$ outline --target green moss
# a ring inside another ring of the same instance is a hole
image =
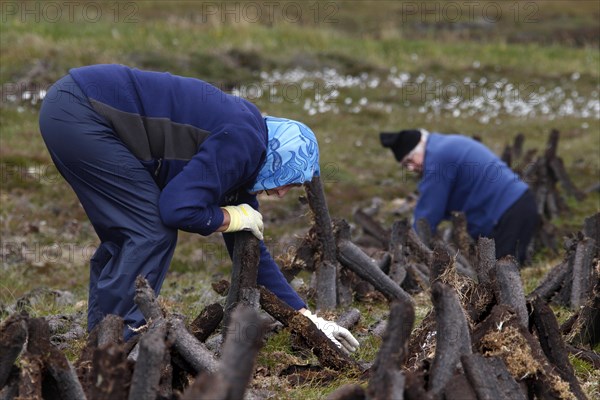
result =
[[[278,333],[269,337],[258,356],[257,364],[263,366],[273,372],[281,369],[286,366],[283,362],[288,362],[294,357],[293,355],[291,338],[288,331],[283,330]]]
[[[593,399],[600,397],[600,371],[591,364],[572,355],[569,355],[569,359],[574,368],[575,374],[582,386],[584,392],[588,398]]]
[[[575,372],[577,376],[585,376],[592,373],[596,371],[596,370],[592,364],[583,360],[572,355],[569,355],[569,359],[571,362],[574,368]]]

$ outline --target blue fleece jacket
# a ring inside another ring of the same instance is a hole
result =
[[[219,206],[247,203],[258,210],[258,199],[247,191],[254,183],[259,170],[265,159],[267,144],[267,129],[264,119],[256,106],[244,99],[227,94],[210,84],[197,79],[177,76],[167,73],[144,71],[120,65],[94,65],[70,70],[70,74],[85,94],[96,111],[105,118],[107,124],[147,169],[162,190],[159,202],[159,211],[164,224],[170,227],[205,235],[215,232],[223,223],[223,214]],[[305,303],[288,284],[263,243],[260,242],[261,255],[257,282],[267,287],[288,304],[296,309],[305,308]],[[223,234],[227,247],[231,254],[233,235]]]
[[[428,221],[433,231],[443,219],[450,219],[452,210],[465,212],[468,222],[468,231],[473,238],[490,235],[494,227],[505,212],[509,208],[524,194],[528,187],[517,175],[488,148],[474,139],[459,135],[446,135],[430,133],[426,146],[422,178],[418,186],[419,198],[414,214],[415,221],[424,218]]]

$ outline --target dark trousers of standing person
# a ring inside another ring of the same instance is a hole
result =
[[[67,75],[57,82],[48,92],[40,110],[40,131],[51,156],[58,170],[74,190],[101,241],[100,245],[90,260],[90,279],[88,309],[88,332],[108,314],[115,314],[124,317],[126,340],[134,334],[130,327],[138,327],[144,324],[144,318],[134,302],[135,280],[138,275],[145,277],[158,295],[174,251],[177,239],[177,230],[166,227],[161,221],[158,208],[158,202],[160,191],[150,174],[118,138],[108,122],[94,110],[86,97],[71,76]]]
[[[496,258],[500,258],[507,255],[515,256],[521,265],[527,260],[527,249],[534,235],[539,227],[540,219],[537,209],[535,198],[529,189],[503,214],[503,215],[494,228],[491,237],[495,240],[496,252]]]

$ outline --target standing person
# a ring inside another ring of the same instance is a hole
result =
[[[204,235],[221,232],[231,256],[233,248],[233,232],[249,230],[261,241],[258,283],[267,287],[290,306],[307,316],[338,346],[353,352],[359,344],[347,330],[310,313],[304,302],[288,284],[263,243],[263,223],[256,194],[264,191],[282,198],[293,186],[299,186],[319,174],[319,151],[314,133],[305,124],[287,119],[263,116],[251,102],[228,94],[201,80],[157,72],[144,71],[121,65],[96,65],[72,69],[49,90],[40,112],[40,129],[51,157],[59,171],[75,191],[101,242],[90,262],[90,283],[88,309],[88,331],[110,313],[124,317],[126,340],[134,334],[132,329],[144,325],[144,318],[134,302],[135,280],[138,275],[144,276],[158,295],[172,258],[179,229]]]
[[[397,133],[380,133],[381,146],[391,149],[397,161],[409,170],[422,174],[418,187],[419,197],[414,213],[414,222],[422,218],[426,219],[434,233],[442,219],[449,219],[453,211],[465,212],[469,234],[476,239],[481,236],[495,239],[497,258],[507,255],[514,255],[522,264],[526,259],[526,251],[540,221],[534,197],[526,183],[490,150],[480,142],[462,135],[447,135],[436,133],[430,133],[422,130],[404,130]]]

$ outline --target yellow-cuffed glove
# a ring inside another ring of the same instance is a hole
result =
[[[328,321],[312,313],[308,310],[306,310],[301,313],[308,318],[339,348],[348,354],[356,351],[359,347],[359,343],[347,329],[340,326],[332,321]]]
[[[259,240],[263,240],[263,219],[260,213],[247,204],[242,204],[235,206],[230,206],[222,207],[222,209],[227,211],[230,217],[230,222],[228,228],[223,232],[251,231]]]

